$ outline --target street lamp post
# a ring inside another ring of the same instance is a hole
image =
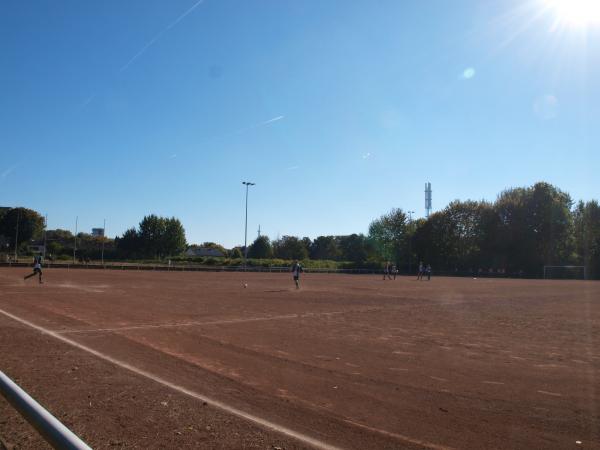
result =
[[[106,234],[106,220],[104,219],[102,235],[102,240],[101,259],[102,264],[104,267],[104,249]]]
[[[77,241],[78,223],[78,216],[76,216],[75,231],[74,239],[73,258],[73,264],[77,263],[76,262]]]
[[[17,210],[17,219],[16,226],[15,239],[14,256],[15,262],[18,262],[18,236],[19,228],[20,214],[20,210]]]
[[[409,242],[408,240],[409,246],[409,259],[408,264],[409,262],[409,274],[412,274],[412,237],[409,236]],[[408,211],[409,219],[409,226],[413,225],[412,224],[412,214],[416,213],[413,211]]]
[[[246,191],[245,212],[245,230],[244,251],[244,268],[246,268],[247,262],[247,255],[248,251],[247,244],[247,228],[248,206],[248,195],[249,187],[255,185],[255,183],[244,181],[241,183],[246,186]]]

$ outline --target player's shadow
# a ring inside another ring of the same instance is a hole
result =
[[[266,290],[263,292],[275,293],[282,292],[286,292],[290,290],[288,289],[280,289],[276,290]]]

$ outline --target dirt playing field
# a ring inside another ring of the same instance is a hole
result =
[[[0,269],[0,368],[94,448],[204,448],[489,449],[600,448],[600,282],[435,278],[428,282],[406,277],[385,281],[374,275],[303,275],[301,290],[295,290],[289,274],[162,272],[46,269],[44,285],[33,279],[22,281],[27,269]],[[0,437],[9,448],[45,448],[40,438],[0,396]]]

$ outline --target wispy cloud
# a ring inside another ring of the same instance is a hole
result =
[[[13,164],[15,165],[10,166],[0,173],[0,178],[3,179],[4,179],[10,175],[18,166],[18,164]]]
[[[120,68],[119,72],[123,72],[132,64],[142,55],[146,52],[146,50],[159,40],[164,34],[173,28],[182,20],[204,2],[204,0],[199,0],[192,6],[166,27],[157,34],[149,41],[124,65]]]
[[[299,165],[296,165],[288,167],[284,170],[286,170],[290,171],[299,169],[300,167]]]
[[[269,124],[283,119],[286,116],[281,115],[273,118],[266,121],[261,124],[260,125],[260,126]]]
[[[171,154],[169,157],[169,159],[173,159],[177,158],[177,154]]]
[[[371,153],[370,152],[366,152],[368,153],[364,153],[362,156],[362,160],[363,159],[365,160],[370,158],[371,157]]]
[[[96,98],[96,94],[92,94],[83,102],[82,107],[83,108],[84,108],[88,105]]]
[[[285,118],[285,116],[281,115],[276,117],[275,117],[260,123],[256,124],[238,130],[233,134],[240,134],[260,127],[265,126]]]

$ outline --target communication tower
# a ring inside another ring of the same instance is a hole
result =
[[[425,211],[427,219],[430,215],[432,210],[432,193],[431,184],[432,183],[429,182],[425,183]]]

